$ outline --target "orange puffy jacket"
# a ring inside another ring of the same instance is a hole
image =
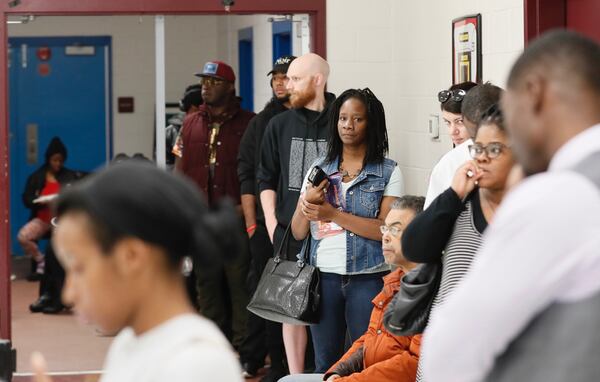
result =
[[[333,374],[346,375],[350,369],[353,373],[334,380],[337,382],[388,382],[413,382],[416,378],[416,373],[420,349],[421,335],[409,336],[396,336],[388,332],[383,325],[383,317],[385,310],[400,287],[400,280],[404,273],[400,268],[384,277],[384,288],[372,301],[374,305],[368,328],[364,335],[354,342],[351,347],[337,363],[332,366],[325,375],[324,380]],[[355,365],[362,360],[362,367]]]

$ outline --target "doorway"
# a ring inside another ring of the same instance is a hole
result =
[[[253,32],[253,28],[245,28],[238,31],[238,52],[239,84],[239,94],[241,98],[241,105],[244,110],[254,111],[254,83],[253,79],[254,75],[254,59]]]
[[[277,60],[280,57],[290,55],[292,54],[292,41],[291,37],[292,31],[292,22],[290,19],[285,21],[281,21],[273,22],[272,26],[273,42],[273,61]]]
[[[0,5],[3,17],[0,27],[0,49],[8,49],[6,22],[9,16],[16,17],[23,15],[48,16],[95,16],[128,15],[140,20],[145,16],[166,15],[206,15],[293,14],[307,14],[307,19],[310,19],[310,41],[306,41],[307,51],[312,51],[326,58],[326,5],[325,0],[308,0],[300,2],[289,0],[238,0],[234,6],[225,9],[221,2],[191,2],[187,0],[160,0],[148,2],[123,2],[119,0],[107,0],[100,2],[82,2],[78,0],[56,0],[49,2],[31,2],[27,1],[6,3]],[[0,187],[3,191],[2,207],[0,213],[0,251],[0,338],[11,339],[11,260],[9,244],[10,234],[9,212],[10,208],[9,170],[0,176]],[[0,165],[8,167],[9,140],[8,97],[5,95],[5,102],[0,102],[0,155],[3,161]],[[133,137],[143,128],[130,124],[122,128]],[[5,54],[0,59],[0,73],[8,73],[8,61]],[[7,93],[9,79],[7,75],[0,75],[0,87]],[[148,62],[140,62],[134,73],[146,71]],[[143,48],[152,48],[133,44],[128,49]],[[111,23],[107,23],[104,27],[108,27]],[[145,136],[144,140],[152,140]]]
[[[600,3],[596,0],[549,0],[545,1],[529,0],[524,0],[525,12],[525,44],[547,31],[554,28],[566,28],[577,31],[591,38],[600,43],[600,25],[597,21],[600,14]]]
[[[89,173],[109,161],[111,154],[111,112],[110,108],[111,90],[111,37],[14,37],[9,39],[9,55],[10,159],[10,212],[12,247],[12,255],[22,255],[22,250],[15,238],[20,228],[28,221],[30,212],[24,205],[21,198],[28,177],[45,163],[44,151],[53,136],[59,137],[67,147],[68,155],[65,167]]]

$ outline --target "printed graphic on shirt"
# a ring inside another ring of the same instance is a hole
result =
[[[291,191],[300,191],[303,180],[310,167],[319,156],[325,155],[326,151],[327,143],[323,138],[316,141],[307,139],[305,145],[305,140],[301,138],[293,137],[291,143],[290,151],[289,170],[288,189]],[[304,156],[304,164],[302,159]]]

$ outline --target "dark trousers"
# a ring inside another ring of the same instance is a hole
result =
[[[263,319],[250,312],[249,313],[246,337],[239,351],[242,362],[246,362],[258,366],[264,365],[265,356],[268,354],[271,360],[271,368],[275,370],[285,371],[284,359],[285,355],[282,334],[281,324]],[[266,228],[263,223],[258,223],[255,233],[249,240],[251,263],[248,281],[248,288],[252,295],[255,291],[261,276],[268,261],[273,255],[273,247],[270,241]]]
[[[200,314],[216,323],[223,332],[230,340],[235,349],[239,349],[245,337],[248,313],[246,307],[249,301],[249,295],[246,283],[249,269],[249,255],[246,247],[233,259],[224,264],[209,266],[195,266],[197,293],[197,298]]]
[[[61,295],[65,278],[65,273],[63,268],[57,259],[51,244],[48,244],[45,254],[45,270],[40,283],[39,292],[40,296],[44,294],[48,295],[53,303],[59,303],[61,300]]]
[[[383,289],[383,282],[382,277],[388,272],[383,272],[371,274],[349,275],[343,275],[319,272],[321,287],[320,316],[319,323],[311,326],[311,332],[314,345],[316,370],[317,373],[324,373],[343,356],[346,336],[347,332],[352,343],[365,333],[368,327],[373,306],[372,299]]]

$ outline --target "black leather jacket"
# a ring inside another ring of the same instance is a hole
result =
[[[28,177],[22,197],[25,206],[31,210],[32,212],[30,219],[36,216],[38,210],[44,206],[32,202],[38,197],[45,186],[46,180],[47,165],[44,164]],[[62,188],[76,181],[86,175],[85,173],[68,169],[63,167],[56,177]]]

